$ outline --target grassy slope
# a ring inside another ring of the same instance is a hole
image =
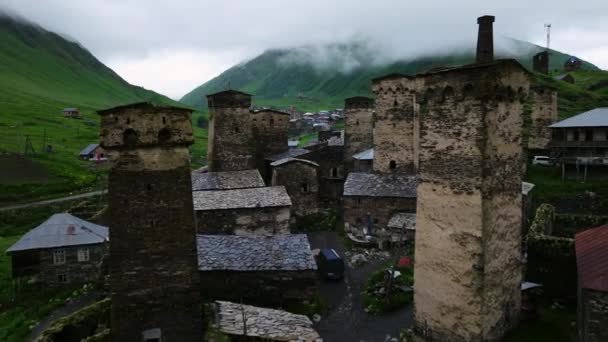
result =
[[[0,14],[0,151],[20,152],[24,150],[26,137],[30,138],[37,155],[31,158],[49,168],[52,174],[60,176],[50,185],[37,185],[16,187],[0,185],[0,193],[12,195],[6,198],[0,197],[0,202],[13,202],[23,199],[45,197],[54,192],[66,192],[94,184],[96,180],[95,174],[89,170],[91,163],[77,160],[78,152],[88,144],[98,141],[99,121],[96,110],[121,104],[143,101],[173,104],[178,103],[158,94],[129,84],[100,62],[83,47],[56,34],[30,24],[17,22]],[[84,115],[83,120],[62,118],[61,111],[65,107],[79,107]],[[198,130],[195,134],[200,139],[194,150],[201,154],[206,143],[205,132]],[[51,154],[40,154],[46,136],[46,144],[51,144],[56,152]],[[0,177],[0,183],[15,183],[15,179],[4,182]],[[16,179],[17,182],[28,182],[28,179]]]

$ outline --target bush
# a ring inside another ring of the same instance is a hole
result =
[[[375,315],[386,313],[403,307],[413,301],[413,291],[406,292],[401,289],[404,287],[411,287],[413,284],[413,268],[396,267],[395,270],[401,272],[401,276],[394,279],[390,288],[390,292],[388,298],[386,295],[388,280],[388,271],[390,268],[380,270],[373,273],[368,281],[365,289],[363,293],[363,302],[368,313]]]
[[[296,222],[291,228],[292,233],[314,232],[325,231],[333,231],[336,229],[337,221],[337,213],[335,209],[330,209],[330,210],[297,218]]]

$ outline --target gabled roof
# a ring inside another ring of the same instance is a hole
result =
[[[608,225],[602,226],[586,230],[575,235],[575,244],[579,284],[581,288],[603,291],[608,291]]]
[[[527,182],[522,182],[522,195],[523,195],[527,196],[531,190],[535,187],[535,184]]]
[[[560,121],[549,126],[551,128],[558,128],[581,127],[608,127],[608,107],[600,107],[574,116],[564,120]]]
[[[60,213],[52,216],[46,221],[27,233],[6,251],[8,253],[27,250],[53,248],[104,243],[109,240],[109,231],[107,227],[98,225],[81,219],[66,213]]]
[[[98,147],[99,147],[99,144],[95,143],[97,144],[90,144],[83,149],[79,154],[80,156],[85,155],[87,155],[91,153]]]
[[[271,187],[263,187],[242,189],[224,190],[200,191],[193,191],[194,210],[200,211],[209,210],[252,208],[274,207],[291,206],[291,200],[284,186],[275,186]]]
[[[384,197],[411,198],[416,198],[417,177],[412,175],[398,174],[382,174],[362,173],[350,172],[344,186],[344,196]]]
[[[374,148],[370,148],[370,149],[357,153],[353,155],[353,159],[360,160],[373,160],[374,158]]]
[[[98,110],[96,114],[103,115],[109,113],[113,113],[122,111],[127,109],[140,108],[146,108],[150,110],[158,111],[165,110],[175,110],[187,112],[192,112],[193,109],[185,107],[181,107],[163,104],[159,104],[143,101],[145,102],[138,102],[130,103],[109,108]]]
[[[198,263],[199,270],[204,271],[291,271],[316,270],[316,265],[306,234],[283,234],[281,235],[261,236],[213,235],[197,235]]]
[[[203,173],[195,172],[191,173],[193,190],[198,191],[221,190],[264,187],[265,183],[257,169],[250,170],[215,172],[207,172]]]
[[[261,109],[253,111],[252,113],[254,114],[266,112],[279,114],[281,115],[285,115],[290,116],[290,114],[286,112],[283,111],[266,108],[265,109]]]
[[[269,161],[275,161],[280,160],[285,158],[296,157],[310,153],[311,151],[307,149],[297,148],[290,148],[285,152],[274,155],[266,157],[265,159]]]
[[[251,97],[252,95],[241,91],[230,89],[226,90],[219,91],[211,94],[206,95],[207,98],[212,97],[230,95],[242,95]]]
[[[318,166],[320,165],[315,162],[303,159],[293,158],[284,158],[277,161],[275,161],[270,164],[273,168],[279,166],[293,162],[298,162],[308,164],[314,167],[320,167]]]

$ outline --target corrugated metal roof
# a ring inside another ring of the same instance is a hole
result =
[[[579,284],[581,288],[591,289],[601,291],[608,291],[608,225],[598,227],[589,229],[575,235],[575,245],[577,262],[577,266],[579,277]]]
[[[99,145],[99,144],[94,143],[96,144],[90,144],[85,147],[79,154],[80,156],[87,155],[88,155],[94,151]]]
[[[370,149],[357,153],[353,155],[353,159],[360,160],[373,160],[374,158],[374,148],[370,148]]]
[[[551,128],[583,127],[608,127],[608,107],[600,107],[577,115],[564,120],[560,121],[549,126]]]
[[[98,225],[81,219],[66,213],[60,213],[52,216],[46,221],[27,233],[6,251],[8,253],[26,250],[51,248],[72,246],[94,244],[102,243],[109,240],[109,231],[108,227]]]

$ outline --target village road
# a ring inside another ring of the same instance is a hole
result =
[[[413,314],[411,305],[399,310],[380,316],[373,316],[364,311],[361,293],[370,274],[385,265],[385,260],[372,260],[364,265],[354,269],[347,266],[344,281],[336,282],[330,282],[322,280],[320,290],[322,298],[326,306],[320,322],[315,324],[315,327],[325,342],[382,342],[398,337],[401,330],[411,327],[413,322]],[[312,248],[333,248],[343,257],[345,251],[339,236],[333,232],[309,233],[309,240]]]
[[[84,198],[91,197],[107,193],[107,190],[101,190],[85,193],[69,196],[41,201],[22,204],[9,206],[5,207],[0,207],[0,211],[3,211],[19,209],[37,206],[67,201]]]

